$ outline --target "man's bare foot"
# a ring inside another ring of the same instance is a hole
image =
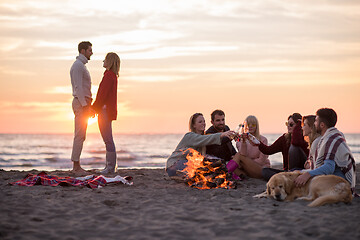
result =
[[[71,171],[71,173],[76,173],[74,174],[81,175],[88,174],[88,172],[84,169],[80,167],[81,168],[73,168]]]
[[[80,162],[76,161],[74,161],[73,164],[73,170],[72,168],[71,173],[80,174],[78,175],[87,174],[87,171],[80,166]]]

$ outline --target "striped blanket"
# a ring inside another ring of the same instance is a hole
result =
[[[117,183],[121,182],[127,185],[132,185],[132,177],[128,176],[125,177],[117,176],[113,178],[108,178],[101,175],[99,176],[91,175],[84,177],[80,177],[76,178],[72,177],[60,177],[53,175],[49,175],[45,172],[41,172],[37,175],[33,174],[28,174],[24,179],[14,182],[10,183],[11,185],[28,186],[40,185],[51,186],[85,186],[93,189],[95,188],[99,188],[104,186],[108,183]]]
[[[351,152],[347,144],[343,134],[336,128],[332,127],[333,128],[329,128],[321,138],[317,146],[315,154],[315,169],[323,165],[325,160],[332,160],[336,162],[336,166],[340,167],[341,170],[344,174],[346,179],[350,184],[352,189],[354,189],[356,182],[355,161]]]

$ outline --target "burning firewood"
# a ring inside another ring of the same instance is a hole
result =
[[[224,161],[221,159],[213,157],[203,156],[198,152],[190,148],[183,152],[185,153],[188,161],[185,169],[180,172],[185,173],[185,181],[189,186],[200,189],[226,188],[236,188],[236,182],[231,180],[231,176],[228,172]]]

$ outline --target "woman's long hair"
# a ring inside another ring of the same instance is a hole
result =
[[[105,59],[109,65],[109,70],[113,72],[118,76],[119,76],[120,66],[120,60],[119,56],[115,53],[114,52],[110,52],[106,55]]]
[[[309,149],[310,149],[313,142],[316,138],[320,136],[320,135],[317,131],[314,123],[315,121],[316,116],[314,115],[307,115],[302,118],[302,122],[304,125],[306,119],[311,129],[311,132],[309,136],[308,135]]]
[[[260,140],[260,136],[259,125],[258,119],[254,116],[253,115],[249,115],[245,120],[248,126],[250,125],[248,124],[256,124],[255,137]]]
[[[194,125],[196,120],[199,116],[203,116],[203,114],[201,113],[197,113],[193,114],[190,118],[189,123],[189,131],[194,132],[196,132],[194,126],[192,125]]]
[[[296,125],[299,119],[300,120],[302,119],[302,115],[299,113],[294,113],[288,117],[288,121],[291,117],[295,123]],[[292,134],[290,133],[286,133],[285,136],[286,142],[289,147],[291,143],[291,140]]]

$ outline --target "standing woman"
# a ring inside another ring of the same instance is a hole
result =
[[[115,173],[117,166],[116,161],[117,159],[115,145],[113,140],[112,129],[112,121],[117,119],[117,86],[120,67],[120,57],[115,53],[111,52],[106,55],[103,65],[104,68],[106,68],[103,78],[99,86],[95,102],[93,103],[92,108],[98,115],[98,124],[100,132],[106,147],[106,165],[105,169],[100,172],[104,174],[111,173]]]

